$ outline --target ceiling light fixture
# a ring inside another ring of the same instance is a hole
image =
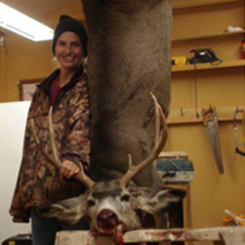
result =
[[[13,32],[24,37],[37,42],[38,41],[42,41],[51,40],[53,37],[53,30],[47,26],[37,21],[18,11],[0,2],[0,26]]]

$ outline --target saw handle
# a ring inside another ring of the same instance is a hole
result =
[[[245,152],[241,150],[237,147],[235,148],[235,152],[243,156],[245,156]]]
[[[238,109],[238,107],[234,113],[233,118],[234,129],[235,141],[236,146],[235,148],[235,152],[241,155],[241,156],[245,156],[245,152],[239,149],[239,146],[242,145],[244,146],[245,144],[244,140],[245,138],[245,117],[244,110],[242,109]],[[243,143],[239,143],[238,140],[237,123],[237,116],[240,112],[242,119],[242,123],[243,139]]]

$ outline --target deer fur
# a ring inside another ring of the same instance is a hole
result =
[[[91,177],[97,181],[114,178],[127,171],[127,155],[131,153],[134,163],[139,163],[149,155],[154,145],[154,134],[153,130],[154,118],[154,110],[148,93],[153,92],[161,105],[166,116],[168,115],[170,98],[170,81],[171,59],[170,55],[171,15],[171,0],[108,0],[104,1],[92,0],[82,0],[88,31],[89,42],[88,47],[88,71],[91,109],[92,115],[91,141],[92,152],[91,156],[92,164],[91,173],[96,173]],[[158,187],[162,184],[160,179],[152,165],[134,177],[134,182],[140,186],[153,186]],[[103,170],[103,175],[97,176],[96,172]]]
[[[150,155],[154,147],[154,107],[149,95],[151,91],[157,98],[165,116],[169,114],[171,58],[170,52],[171,18],[171,0],[82,0],[88,31],[89,42],[88,49],[88,62],[87,67],[89,82],[92,121],[91,132],[91,168],[88,174],[94,182],[86,193],[80,196],[40,209],[40,213],[50,218],[55,218],[63,222],[76,223],[82,216],[89,216],[91,224],[91,230],[106,233],[114,232],[121,223],[124,230],[130,230],[142,227],[141,222],[135,210],[140,209],[154,215],[159,216],[173,204],[181,200],[185,195],[184,191],[166,188],[163,187],[163,182],[152,163],[133,177],[131,185],[122,183],[120,178],[128,171],[128,154],[132,155],[132,164],[137,165]],[[161,137],[166,137],[166,130]],[[161,225],[163,221],[159,218]]]

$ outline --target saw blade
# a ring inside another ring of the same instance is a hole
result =
[[[211,107],[205,110],[204,108],[202,112],[203,116],[203,121],[208,138],[210,144],[216,163],[219,173],[222,174],[224,173],[224,169],[223,164],[221,149],[220,136],[219,131],[218,118],[215,108]]]

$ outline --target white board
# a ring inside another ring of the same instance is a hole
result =
[[[31,232],[30,224],[21,224],[12,222],[12,218],[9,214],[9,210],[13,195],[16,183],[20,165],[22,154],[23,143],[24,139],[24,134],[27,114],[30,104],[29,100],[28,101],[20,102],[0,103],[0,244],[6,239],[17,234]]]

